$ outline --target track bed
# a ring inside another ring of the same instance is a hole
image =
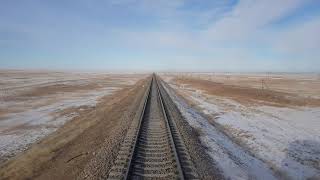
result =
[[[116,161],[109,174],[109,179],[196,179],[197,175],[193,171],[192,163],[188,154],[173,121],[168,119],[161,95],[156,77],[154,75],[151,81],[149,90],[146,94],[144,105],[141,113],[141,117],[138,122],[133,122],[127,134],[127,136],[121,148]]]

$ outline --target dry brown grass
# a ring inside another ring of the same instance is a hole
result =
[[[58,93],[67,92],[71,92],[81,90],[89,90],[96,89],[100,87],[99,84],[95,83],[90,83],[88,84],[74,85],[58,84],[40,87],[37,87],[27,92],[25,92],[20,96],[26,96],[30,97],[41,96],[49,95]]]
[[[90,174],[100,175],[106,172],[108,164],[112,163],[112,157],[115,156],[114,152],[120,144],[127,127],[133,115],[130,108],[136,107],[139,99],[142,95],[141,87],[146,81],[139,81],[136,85],[122,89],[111,96],[103,98],[94,109],[88,109],[80,111],[80,116],[68,122],[62,127],[54,133],[35,144],[28,150],[5,163],[1,166],[0,173],[1,179],[78,179],[84,171],[89,173],[94,170],[99,171]],[[87,165],[96,160],[96,167],[92,169]],[[128,118],[122,118],[126,111]]]
[[[73,85],[61,84],[57,84],[39,87],[35,87],[30,90],[17,94],[13,96],[9,96],[5,97],[2,98],[3,101],[23,101],[34,97],[38,97],[64,93],[70,92],[85,91],[93,90],[103,87],[97,83],[93,82],[90,83],[86,84]]]
[[[186,78],[180,79],[178,78],[174,80],[177,84],[188,84],[195,88],[200,89],[211,95],[221,96],[230,98],[239,102],[243,104],[249,104],[247,103],[253,104],[257,103],[260,104],[262,103],[267,105],[280,106],[320,106],[320,99],[309,98],[303,97],[297,97],[295,94],[282,92],[266,89],[262,89],[250,87],[246,87],[214,82],[207,80],[198,79],[190,78]]]
[[[4,117],[9,113],[5,110],[0,108],[0,121],[2,116],[3,117]]]

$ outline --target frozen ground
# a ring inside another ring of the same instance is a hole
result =
[[[95,106],[99,99],[116,91],[128,85],[132,85],[145,75],[105,74],[101,73],[49,72],[2,71],[0,72],[1,76],[0,81],[0,96],[1,100],[0,105],[0,163],[4,161],[27,148],[31,144],[39,140],[45,136],[51,133],[61,126],[67,121],[80,114],[78,112]]]
[[[320,178],[320,107],[278,107],[262,105],[244,105],[229,98],[211,95],[190,85],[178,85],[174,83],[170,83],[172,79],[167,77],[164,79],[185,99],[172,95],[189,124],[200,131],[202,143],[208,148],[208,152],[211,156],[219,165],[224,174],[232,179],[270,179],[274,178],[281,179],[297,179]],[[198,107],[199,112],[191,108],[188,104],[190,102]],[[175,94],[172,90],[170,94]]]
[[[241,86],[242,87],[266,88],[282,92],[290,93],[294,93],[299,96],[303,96],[307,97],[309,96],[316,97],[320,98],[320,74],[312,73],[308,74],[290,73],[292,74],[284,73],[175,73],[177,74],[171,73],[167,76],[163,76],[164,78],[171,79],[175,77],[183,77],[200,79],[214,81],[212,82],[223,83],[229,85]]]

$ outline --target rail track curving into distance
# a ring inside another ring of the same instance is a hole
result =
[[[160,89],[162,85],[154,74],[150,83],[149,82],[149,87],[145,95],[144,103],[141,112],[140,118],[132,123],[130,128],[121,147],[115,162],[108,175],[108,179],[198,179],[191,160],[186,148],[173,119],[169,119],[167,115],[167,110],[164,104]]]

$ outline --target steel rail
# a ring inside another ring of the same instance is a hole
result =
[[[154,80],[152,77],[152,79],[148,89],[148,94],[145,100],[142,112],[140,116],[139,123],[137,130],[138,131],[134,139],[133,151],[132,152],[129,159],[128,166],[127,171],[126,169],[125,178],[123,179],[127,180],[129,179],[129,175],[131,168],[133,157],[135,153],[138,140],[138,138],[141,132],[141,125],[144,118],[146,106],[148,101],[151,94],[152,84]]]
[[[197,179],[192,167],[192,163],[184,146],[175,123],[169,117],[161,91],[159,81],[155,74],[153,74],[147,91],[144,96],[145,98],[142,109],[140,104],[141,114],[131,124],[130,130],[128,130],[126,137],[121,147],[117,158],[108,175],[108,179],[123,179],[127,180],[139,176],[141,165],[145,168],[148,164],[140,164],[141,152],[143,155],[143,150],[141,151],[144,145],[146,137],[150,137],[147,133],[150,129],[148,131],[150,120],[150,109],[146,112],[147,107],[151,106],[152,103],[157,103],[157,113],[160,113],[160,119],[164,124],[162,131],[166,134],[164,137],[163,141],[169,149],[165,150],[170,156],[172,164],[172,174],[167,176],[173,175],[176,179]],[[151,172],[150,177],[157,177],[158,173],[151,170],[146,170]],[[147,159],[152,158],[152,156],[148,155],[143,157]],[[145,177],[149,177],[147,173]],[[154,142],[151,139],[151,144]],[[154,123],[154,120],[150,121]],[[180,156],[179,153],[183,153]],[[146,160],[141,162],[147,162]]]
[[[174,154],[177,165],[178,172],[179,174],[179,178],[182,180],[184,180],[184,174],[181,166],[179,157],[177,152],[175,143],[173,139],[173,137],[169,123],[167,115],[164,107],[163,100],[161,95],[160,90],[158,83],[158,82],[155,75],[154,76],[157,88],[159,100],[161,105],[161,107],[165,120],[167,128],[168,128],[171,144]]]

